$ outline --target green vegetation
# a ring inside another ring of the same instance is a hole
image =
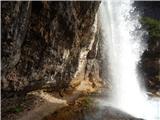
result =
[[[83,115],[93,111],[94,109],[95,111],[95,107],[94,107],[96,104],[93,99],[94,98],[92,98],[88,96],[86,97],[82,97],[77,99],[74,104],[64,107],[60,109],[59,109],[49,116],[47,116],[41,120],[70,120],[79,119],[77,120],[83,119],[81,118],[85,116]]]
[[[14,113],[18,113],[23,111],[23,110],[22,106],[18,105],[19,106],[12,107],[7,109],[5,112]]]
[[[141,22],[146,28],[149,34],[150,39],[151,38],[155,38],[154,39],[160,38],[160,21],[149,17],[142,17]]]
[[[84,97],[81,101],[82,107],[87,108],[87,109],[93,106],[94,102],[93,99],[88,96],[89,97]]]

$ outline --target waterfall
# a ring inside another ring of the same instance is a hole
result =
[[[110,98],[110,103],[107,103],[109,100],[106,100],[106,103],[111,105],[136,117],[143,118],[149,120],[157,120],[153,118],[155,112],[152,108],[144,91],[145,91],[140,84],[140,77],[138,74],[137,69],[137,65],[140,59],[140,57],[143,52],[145,48],[145,44],[142,41],[142,36],[143,36],[145,32],[141,30],[140,31],[141,25],[138,20],[139,18],[138,13],[137,15],[134,11],[134,7],[132,7],[132,2],[129,0],[106,0],[108,1],[103,1],[100,7],[100,17],[102,32],[103,39],[104,43],[103,46],[103,50],[104,56],[107,56],[107,63],[108,63],[106,67],[108,70],[108,81],[111,81],[112,85],[112,89]]]

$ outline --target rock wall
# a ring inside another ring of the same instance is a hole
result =
[[[100,2],[56,2],[46,2],[48,1],[39,2],[35,1],[35,2],[28,1],[18,2],[5,2],[1,2],[2,10],[2,51],[2,71],[1,69],[2,77],[2,95],[7,95],[9,93],[27,92],[33,90],[48,87],[52,88],[54,90],[59,90],[67,88],[71,85],[71,81],[74,83],[79,80],[91,79],[96,78],[96,80],[100,80],[99,73],[99,60],[97,59],[97,55],[99,47],[99,40],[97,36],[97,24],[96,15]],[[73,83],[71,87],[76,86]]]
[[[141,69],[143,72],[141,73],[144,73],[145,82],[147,86],[148,91],[160,96],[160,12],[159,14],[160,8],[160,2],[156,1],[149,2],[145,1],[137,1],[136,0],[135,5],[140,13],[142,17],[142,23],[143,27],[148,33],[148,37],[147,35],[145,39],[146,39],[147,47],[142,56],[141,65]]]

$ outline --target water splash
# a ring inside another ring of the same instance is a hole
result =
[[[139,79],[140,79],[137,72],[137,65],[140,59],[140,57],[143,52],[145,48],[145,44],[142,41],[142,37],[145,33],[145,31],[140,30],[141,26],[141,25],[138,20],[139,16],[132,11],[134,11],[134,7],[132,7],[132,2],[128,0],[129,1],[119,0],[110,0],[106,1],[103,1],[100,7],[100,18],[102,26],[102,31],[104,42],[103,51],[107,56],[108,62],[108,66],[107,66],[109,73],[109,81],[112,81],[113,88],[111,94],[111,98],[110,96],[111,101],[110,104],[115,107],[120,109],[136,117],[145,118],[143,119],[152,120],[157,120],[152,116],[157,116],[154,114],[158,114],[155,111],[155,110],[148,100],[147,96],[144,93],[145,90],[140,85]]]

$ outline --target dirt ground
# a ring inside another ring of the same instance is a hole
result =
[[[2,120],[40,120],[46,116],[50,115],[50,114],[59,109],[66,106],[72,105],[76,102],[74,101],[80,97],[87,95],[91,93],[97,92],[98,88],[93,88],[89,82],[87,82],[83,81],[82,83],[73,90],[74,89],[68,89],[64,92],[63,93],[63,97],[58,93],[53,91],[47,92],[49,91],[41,90],[33,91],[29,93],[25,96],[15,96],[11,98],[8,98],[2,99],[1,104],[2,112],[1,117],[2,115]]]

